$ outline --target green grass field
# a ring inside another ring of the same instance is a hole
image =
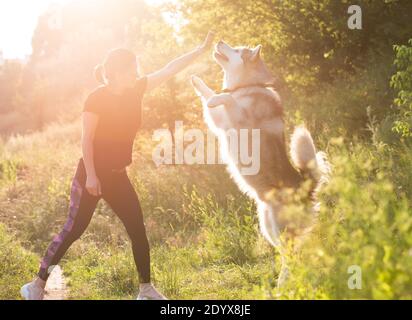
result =
[[[280,264],[276,251],[267,244],[258,231],[256,209],[252,201],[240,193],[222,166],[216,165],[195,166],[173,165],[154,167],[150,152],[153,145],[149,135],[141,134],[135,144],[136,160],[128,170],[141,200],[152,251],[152,270],[154,282],[171,299],[242,299],[347,298],[351,299],[390,298],[411,298],[412,254],[412,218],[410,208],[410,165],[412,158],[411,149],[401,146],[391,147],[387,145],[359,140],[348,141],[341,137],[317,137],[327,153],[333,168],[331,180],[321,193],[321,212],[315,228],[300,247],[286,250],[291,276],[286,285],[280,289],[275,288]],[[69,187],[80,152],[80,122],[67,125],[51,125],[42,132],[12,138],[1,144],[0,207],[0,255],[3,261],[0,271],[0,297],[6,299],[19,298],[18,288],[35,275],[39,261],[53,235],[62,227],[68,211]],[[70,299],[130,299],[135,297],[138,284],[129,241],[122,225],[102,199],[88,229],[79,241],[75,242],[61,262],[67,280]],[[361,266],[362,273],[362,290],[348,289],[348,268],[353,265]]]

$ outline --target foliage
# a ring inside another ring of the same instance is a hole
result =
[[[412,137],[412,128],[411,130],[412,122],[412,39],[409,40],[409,45],[399,45],[395,46],[396,55],[395,64],[398,70],[396,74],[392,77],[391,86],[398,91],[398,96],[395,100],[395,104],[400,110],[400,115],[398,119],[395,123],[394,130],[403,137]]]

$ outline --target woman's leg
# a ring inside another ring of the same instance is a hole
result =
[[[103,198],[122,221],[125,227],[132,244],[132,248],[135,262],[139,277],[140,283],[150,283],[150,249],[147,237],[141,208],[138,197],[125,171],[121,173],[113,173],[109,181],[103,181],[102,186],[102,196]]]
[[[80,159],[77,168],[76,172],[71,185],[70,201],[69,214],[66,222],[60,233],[54,237],[47,250],[41,262],[40,269],[38,273],[39,278],[46,281],[51,271],[51,267],[56,265],[60,260],[73,242],[81,236],[87,227],[92,217],[93,213],[100,198],[92,195],[85,189],[86,173],[82,159]]]

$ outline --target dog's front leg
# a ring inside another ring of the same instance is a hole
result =
[[[230,94],[226,93],[224,93],[220,94],[214,95],[207,100],[207,106],[210,108],[214,108],[220,105],[224,105],[228,109],[233,107],[236,103],[232,96]]]
[[[206,85],[203,80],[196,76],[192,76],[191,79],[192,86],[194,87],[196,94],[202,98],[202,100],[206,101],[216,93]]]
[[[230,117],[230,113],[233,110],[236,103],[234,99],[228,94],[219,94],[211,96],[204,105],[204,112],[206,116],[211,118],[216,127],[224,130],[228,130],[229,128],[233,127],[231,123]]]
[[[218,129],[226,129],[229,123],[226,111],[224,105],[219,105],[219,101],[224,102],[224,99],[222,99],[221,95],[216,95],[214,91],[207,86],[203,81],[203,80],[196,76],[192,76],[191,81],[196,93],[201,97],[203,107],[204,117],[210,128],[215,134],[218,134]],[[209,105],[212,106],[214,107],[209,107]]]
[[[234,127],[233,120],[236,122],[236,120],[239,116],[239,108],[236,107],[237,103],[230,93],[223,93],[222,94],[218,94],[211,97],[207,102],[207,106],[210,113],[214,113],[219,114],[220,122],[220,127],[226,130],[230,128]]]

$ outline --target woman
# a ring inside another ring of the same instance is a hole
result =
[[[211,47],[213,35],[210,31],[202,45],[174,60],[158,71],[138,78],[136,57],[131,51],[124,49],[116,49],[109,52],[104,63],[96,68],[96,78],[103,83],[88,95],[83,109],[82,156],[79,160],[71,188],[69,216],[62,230],[51,242],[41,262],[40,269],[35,280],[21,287],[21,295],[28,300],[43,300],[46,282],[52,269],[60,260],[72,243],[82,235],[89,223],[99,200],[103,198],[122,221],[131,240],[133,253],[140,283],[138,299],[167,299],[151,284],[150,273],[150,252],[141,209],[137,195],[127,175],[126,168],[132,161],[132,146],[137,130],[140,125],[141,103],[143,94],[159,86],[189,65],[199,56]]]

